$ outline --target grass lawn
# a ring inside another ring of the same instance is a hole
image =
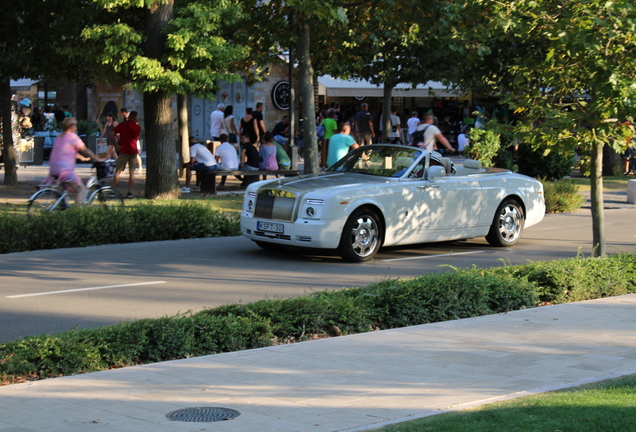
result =
[[[636,429],[636,374],[625,377],[603,381],[573,388],[524,397],[508,401],[495,403],[469,410],[442,414],[389,426],[375,430],[383,432],[423,432],[427,431],[444,432],[536,432],[632,431]]]
[[[603,177],[603,186],[605,190],[626,190],[628,180],[636,178],[632,176],[616,176],[612,177]],[[569,180],[578,186],[579,191],[591,191],[590,178],[578,177],[574,177]]]
[[[240,212],[242,204],[243,195],[231,196],[203,196],[190,194],[194,196],[188,196],[183,199],[165,200],[154,200],[140,199],[126,200],[124,205],[137,205],[150,202],[155,205],[160,205],[177,204],[187,202],[194,202],[208,206],[212,210],[218,210],[224,213]],[[9,215],[26,215],[28,203],[27,199],[22,203],[0,203],[0,216]]]

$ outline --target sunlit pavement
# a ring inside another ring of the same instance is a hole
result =
[[[612,298],[531,309],[503,314],[249,350],[0,387],[0,432],[56,431],[259,431],[357,431],[431,414],[446,408],[494,401],[510,395],[516,396],[636,372],[636,294]],[[238,411],[240,415],[232,420],[215,423],[195,423],[171,421],[164,415],[175,410],[189,407],[222,407]]]

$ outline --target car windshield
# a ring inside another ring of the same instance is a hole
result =
[[[358,173],[388,177],[402,177],[413,164],[421,155],[422,151],[416,148],[398,147],[374,145],[364,146],[352,151],[329,168],[327,171]]]

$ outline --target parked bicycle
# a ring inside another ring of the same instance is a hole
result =
[[[114,207],[121,207],[125,204],[122,195],[110,186],[105,185],[103,179],[113,177],[114,173],[114,161],[93,162],[94,174],[91,176],[86,185],[87,190],[82,205],[96,206],[101,207],[106,209]],[[52,185],[50,184],[40,185],[41,188],[30,197],[27,212],[29,216],[44,213],[51,213],[57,211],[63,211],[71,206],[70,195],[64,182],[59,185]]]

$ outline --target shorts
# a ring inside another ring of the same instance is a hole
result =
[[[369,145],[373,144],[372,139],[372,134],[368,133],[361,133],[359,134],[359,138],[360,142],[358,144],[362,146],[363,145]]]
[[[133,171],[137,168],[137,154],[122,154],[120,153],[116,161],[116,165],[115,172],[123,172],[128,164],[130,170]]]
[[[67,191],[67,192],[71,194],[79,192],[84,186],[82,180],[77,176],[73,170],[62,170],[56,174],[52,174],[46,179],[45,184],[55,183],[59,185],[63,184]]]
[[[259,170],[259,167],[254,167],[250,165],[246,164],[244,164],[243,168],[244,170],[255,171]]]
[[[202,163],[194,163],[192,167],[192,169],[196,171],[198,173],[202,173],[209,172],[217,170],[217,164],[209,166]]]

